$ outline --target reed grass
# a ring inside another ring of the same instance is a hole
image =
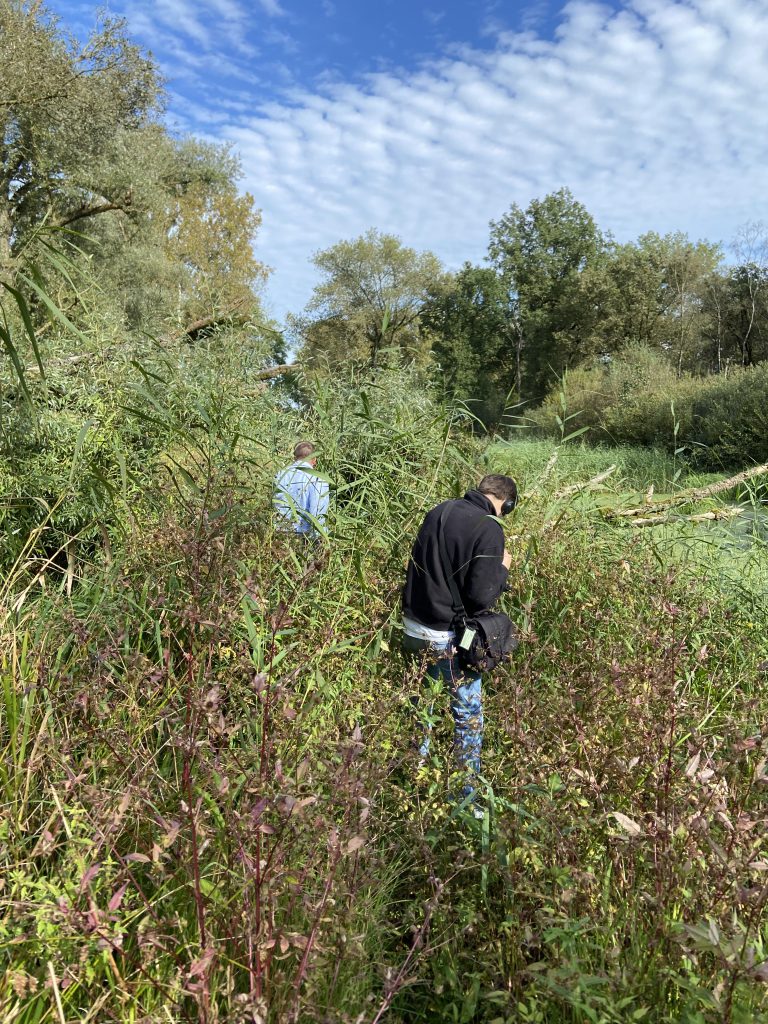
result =
[[[4,1021],[395,1022],[754,1022],[766,1012],[766,664],[765,549],[750,547],[753,571],[728,572],[728,552],[607,524],[599,507],[654,485],[661,491],[684,483],[668,459],[653,453],[580,447],[536,442],[487,447],[468,432],[460,410],[444,410],[410,371],[384,370],[372,377],[301,380],[292,398],[276,389],[245,395],[235,387],[234,354],[217,353],[209,364],[163,361],[115,391],[116,451],[105,488],[76,524],[111,539],[109,558],[97,542],[81,549],[70,594],[61,568],[41,567],[39,545],[17,544],[9,559],[0,637],[0,1009]],[[463,814],[447,799],[454,785],[447,705],[439,703],[433,756],[419,769],[411,752],[419,674],[399,653],[397,599],[410,544],[426,509],[461,491],[490,469],[514,472],[529,495],[507,528],[515,565],[505,603],[524,636],[514,663],[487,681],[482,822]],[[271,528],[271,480],[298,436],[315,439],[334,496],[327,541],[311,552]],[[567,484],[592,478],[614,461],[620,468],[594,495],[553,496]],[[75,435],[69,455],[76,470],[89,455]]]

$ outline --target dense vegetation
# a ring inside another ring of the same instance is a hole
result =
[[[623,246],[601,231],[583,206],[565,188],[523,208],[514,205],[500,221],[492,224],[486,268],[467,264],[456,274],[443,273],[432,256],[406,248],[391,236],[374,232],[316,254],[315,263],[322,277],[303,316],[292,321],[305,360],[314,365],[332,365],[342,359],[377,364],[383,350],[435,368],[453,397],[470,401],[473,412],[488,426],[498,426],[511,413],[529,412],[553,389],[565,372],[577,367],[610,368],[615,361],[652,360],[669,367],[669,381],[686,381],[689,392],[711,375],[726,379],[734,368],[756,367],[768,357],[768,233],[761,223],[744,226],[731,246],[732,262],[726,263],[720,246],[675,233],[662,237],[650,232]]]
[[[11,1024],[78,1021],[322,1022],[753,1023],[768,1011],[766,788],[767,555],[760,475],[710,498],[702,471],[766,460],[764,269],[753,253],[728,269],[713,246],[650,237],[618,248],[566,192],[512,212],[492,228],[491,266],[445,275],[436,260],[375,231],[317,256],[324,280],[295,324],[303,368],[271,377],[285,350],[258,301],[264,270],[251,253],[258,215],[236,188],[237,165],[229,153],[166,133],[157,70],[113,23],[80,48],[36,6],[0,0],[3,140],[0,199],[0,521],[0,1016]],[[515,662],[487,681],[482,822],[452,804],[451,722],[440,724],[429,763],[419,768],[412,749],[420,671],[399,654],[398,595],[411,541],[426,509],[492,470],[516,475],[525,497],[507,530],[515,565],[505,606],[523,631]],[[299,436],[316,440],[333,495],[327,542],[309,555],[271,527],[271,480]],[[511,388],[510,437],[489,443],[476,418],[498,424]],[[714,337],[704,281],[721,299],[720,334]],[[362,303],[352,271],[366,273]]]

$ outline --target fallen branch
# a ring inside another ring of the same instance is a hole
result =
[[[593,488],[601,483],[615,472],[617,467],[614,463],[606,470],[585,482],[581,482],[570,485],[554,493],[552,497],[555,499],[561,499],[576,493]]]
[[[289,364],[282,364],[272,367],[268,367],[253,374],[253,377],[258,380],[265,380],[272,379],[278,376],[298,371],[300,363],[291,363]]]
[[[634,527],[650,527],[672,522],[676,523],[683,522],[698,523],[698,522],[722,520],[734,518],[743,514],[743,509],[737,507],[712,510],[708,512],[694,515],[678,516],[671,516],[667,514],[627,520],[623,525]]]
[[[529,499],[540,491],[550,476],[558,460],[558,450],[556,449],[551,456],[539,477],[532,488],[523,494],[523,499]]]
[[[220,315],[212,315],[201,318],[189,324],[184,330],[182,336],[192,341],[196,340],[202,332],[222,326],[242,326],[248,322],[248,317],[242,314],[238,314],[233,311],[229,313]]]
[[[728,491],[748,480],[768,473],[768,463],[744,471],[732,477],[702,488],[696,488],[686,491],[682,491],[673,497],[654,503],[650,506],[656,511],[666,511],[682,505],[698,502],[714,495]],[[639,508],[612,510],[604,510],[603,514],[606,519],[616,519],[633,518],[646,515],[649,510],[649,504]]]

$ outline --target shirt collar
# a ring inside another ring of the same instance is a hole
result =
[[[484,511],[495,516],[497,512],[487,496],[476,490],[470,490],[465,494],[463,499],[480,508]]]

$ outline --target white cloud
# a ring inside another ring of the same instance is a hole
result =
[[[276,269],[269,290],[278,312],[300,308],[309,296],[314,274],[307,261],[313,251],[373,226],[399,234],[409,244],[434,250],[452,267],[484,257],[490,219],[499,217],[513,202],[521,203],[567,185],[606,229],[630,239],[647,230],[685,230],[695,238],[729,239],[742,222],[764,215],[768,158],[768,6],[751,0],[630,0],[621,11],[583,0],[567,4],[555,40],[503,32],[493,52],[469,50],[410,74],[379,73],[360,85],[334,82],[319,92],[294,94],[291,104],[272,104],[255,115],[220,125],[219,133],[232,139],[242,154],[247,186],[265,212],[258,254]]]
[[[126,16],[131,34],[151,45],[152,49],[180,64],[183,68],[200,64],[204,54],[226,54],[228,65],[236,58],[254,59],[259,51],[246,40],[247,32],[252,16],[245,0],[149,0],[125,0],[124,4],[118,1],[117,8]],[[177,74],[176,63],[168,70],[173,77]],[[264,0],[270,4],[276,0]],[[210,77],[210,64],[207,70]]]
[[[277,0],[258,0],[258,2],[264,12],[270,17],[280,17],[285,16],[286,12]]]
[[[685,230],[693,236],[728,241],[744,221],[766,218],[768,147],[768,0],[623,0],[621,9],[588,0],[571,0],[563,9],[555,38],[544,38],[536,28],[555,0],[529,0],[521,34],[509,32],[498,20],[509,5],[492,1],[479,6],[493,37],[493,50],[454,46],[449,56],[411,72],[382,71],[354,84],[340,78],[340,69],[325,68],[314,91],[296,89],[290,54],[296,41],[276,28],[296,25],[278,0],[113,0],[127,16],[132,30],[170,61],[171,87],[185,90],[172,106],[183,127],[205,130],[206,137],[233,141],[242,155],[246,186],[265,213],[257,255],[276,269],[267,291],[278,314],[302,307],[313,285],[312,252],[374,226],[400,235],[407,244],[432,249],[450,266],[484,258],[489,224],[515,202],[521,204],[567,185],[603,226],[626,240],[648,230]],[[274,96],[274,82],[293,89],[282,103],[259,104],[260,95]],[[322,9],[330,18],[334,0],[322,0]]]

